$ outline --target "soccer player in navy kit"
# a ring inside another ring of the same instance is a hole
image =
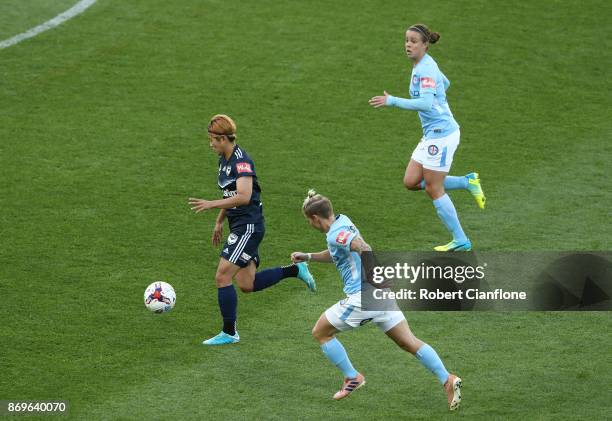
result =
[[[242,292],[256,292],[272,286],[284,278],[296,277],[302,280],[312,292],[316,290],[316,284],[305,263],[300,263],[258,271],[259,262],[258,247],[264,236],[265,229],[262,204],[260,198],[261,189],[259,185],[253,161],[244,150],[235,143],[236,135],[236,126],[233,120],[225,115],[216,115],[211,118],[208,128],[209,145],[219,156],[218,184],[223,193],[223,199],[210,201],[202,199],[190,198],[189,203],[196,213],[215,208],[220,209],[212,236],[212,245],[217,246],[221,242],[224,219],[228,219],[230,233],[222,249],[215,278],[218,290],[218,301],[223,321],[223,330],[217,335],[202,342],[206,345],[220,345],[234,343],[240,340],[236,327],[237,294],[231,281],[235,279]]]
[[[310,261],[335,263],[341,277],[346,297],[329,308],[321,315],[312,331],[313,336],[320,344],[322,352],[344,375],[344,381],[341,389],[333,395],[333,399],[338,400],[345,398],[365,384],[365,377],[354,368],[344,347],[335,336],[340,332],[355,329],[369,322],[376,325],[402,349],[412,354],[428,369],[436,376],[445,389],[450,410],[455,410],[461,402],[461,379],[455,375],[448,372],[434,349],[414,336],[404,316],[401,311],[378,311],[364,310],[361,306],[362,272],[361,254],[372,250],[364,240],[359,231],[346,215],[335,215],[330,200],[311,189],[303,204],[303,213],[311,226],[326,235],[327,249],[317,253],[294,252],[291,256],[295,263]]]
[[[446,99],[446,91],[451,83],[440,70],[436,62],[427,52],[430,45],[438,41],[440,37],[439,33],[430,31],[424,24],[417,24],[410,27],[406,32],[405,46],[407,55],[414,63],[410,81],[410,94],[413,99],[408,99],[391,96],[385,91],[383,96],[375,96],[368,101],[373,107],[392,106],[418,112],[423,128],[423,136],[412,155],[404,176],[404,184],[410,190],[425,190],[433,201],[437,214],[453,237],[452,241],[447,244],[434,247],[435,251],[469,251],[472,247],[471,242],[464,232],[459,221],[456,210],[445,190],[466,189],[473,195],[479,207],[484,210],[485,200],[478,174],[474,172],[463,176],[448,176],[451,166],[454,154],[459,144],[460,134],[459,126],[455,120]]]

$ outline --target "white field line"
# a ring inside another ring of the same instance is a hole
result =
[[[0,42],[0,50],[9,47],[22,41],[33,37],[45,31],[53,28],[81,13],[94,4],[98,0],[81,0],[69,9],[42,24],[28,30],[27,31]]]

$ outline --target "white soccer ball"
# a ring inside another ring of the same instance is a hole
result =
[[[176,293],[171,285],[162,281],[156,281],[147,287],[144,294],[144,304],[149,310],[155,313],[161,313],[170,311],[174,308],[176,300]]]

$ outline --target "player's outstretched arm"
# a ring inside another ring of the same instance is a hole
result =
[[[393,106],[404,109],[416,111],[429,111],[433,105],[434,96],[433,93],[429,92],[424,93],[421,97],[414,99],[409,99],[392,96],[385,91],[384,92],[384,96],[376,96],[370,99],[369,102],[373,107],[378,108],[384,106]]]
[[[237,185],[237,194],[233,196],[224,199],[211,201],[203,199],[189,198],[188,204],[193,206],[190,208],[197,213],[214,208],[223,209],[227,209],[248,204],[250,201],[252,195],[253,183],[253,178],[250,176],[246,176],[238,179],[236,183]]]
[[[317,253],[313,253],[293,252],[291,255],[291,259],[293,263],[297,263],[301,262],[312,261],[326,263],[330,263],[333,261],[329,252],[329,250],[325,250]]]

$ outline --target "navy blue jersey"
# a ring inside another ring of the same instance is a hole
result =
[[[236,227],[247,224],[259,224],[263,223],[263,210],[260,195],[261,190],[257,178],[253,161],[244,150],[243,150],[236,144],[232,154],[227,161],[224,156],[220,156],[219,163],[218,184],[223,193],[224,198],[235,196],[237,193],[237,179],[244,176],[252,177],[253,183],[252,194],[248,204],[228,209],[226,214],[229,222],[230,229]]]

